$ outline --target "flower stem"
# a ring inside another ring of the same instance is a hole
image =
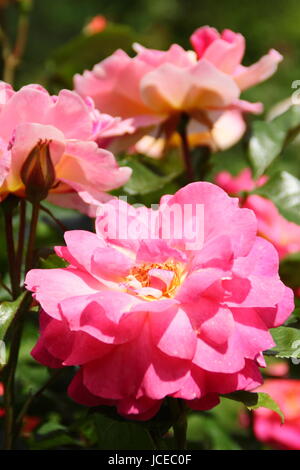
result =
[[[27,251],[25,266],[25,272],[28,272],[33,266],[34,258],[34,254],[36,235],[37,226],[39,214],[39,207],[40,209],[39,203],[36,203],[32,205],[32,212],[29,237]]]
[[[25,237],[26,215],[26,201],[25,199],[21,199],[20,204],[20,211],[19,228],[19,232],[18,245],[16,255],[16,268],[18,279],[18,283],[20,286],[21,277],[22,265],[23,257],[24,245]]]
[[[66,226],[58,219],[57,219],[51,211],[46,207],[41,204],[40,205],[40,209],[50,216],[52,219],[59,227],[63,232],[66,232],[68,230]]]
[[[29,396],[27,400],[25,402],[16,420],[16,424],[14,437],[16,438],[18,435],[20,431],[24,417],[30,407],[35,400],[37,398],[51,385],[61,376],[64,371],[63,367],[60,369],[54,371],[54,372],[41,388],[38,389],[34,394],[30,395]]]
[[[10,280],[11,284],[11,290],[13,299],[17,298],[19,294],[20,288],[18,280],[18,276],[15,263],[16,259],[15,246],[13,232],[13,211],[16,203],[16,199],[7,200],[2,203],[2,207],[4,215],[5,229],[5,233],[7,252],[8,263]]]
[[[198,163],[197,168],[197,179],[200,181],[204,181],[208,172],[210,171],[211,167],[211,149],[207,146],[201,146],[198,148],[200,153],[198,160],[197,158]]]
[[[169,404],[173,418],[173,423],[174,437],[176,444],[176,450],[185,450],[187,447],[186,437],[187,431],[187,419],[185,406],[182,400],[176,399],[170,399]]]
[[[181,149],[183,158],[185,165],[188,181],[188,182],[192,182],[195,180],[193,167],[192,164],[192,157],[189,146],[187,132],[187,127],[189,119],[187,115],[183,113],[178,128],[178,132],[180,136],[181,140]]]
[[[14,411],[15,391],[15,376],[17,365],[23,329],[24,314],[29,308],[31,301],[31,295],[28,291],[24,296],[24,297],[14,319],[10,352],[8,361],[4,371],[4,407],[5,411],[4,434],[4,449],[8,450],[13,448],[14,432],[15,410]]]

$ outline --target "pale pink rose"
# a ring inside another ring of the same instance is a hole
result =
[[[254,411],[253,427],[256,438],[261,441],[268,444],[274,448],[286,450],[300,450],[300,380],[286,379],[267,379],[263,385],[255,391],[267,393],[278,403],[284,415],[285,420],[282,425],[280,416],[271,410],[264,408],[260,408]]]
[[[138,44],[133,45],[137,55],[131,59],[124,51],[119,50],[95,66],[92,71],[86,71],[81,75],[77,74],[74,78],[75,89],[81,96],[92,96],[99,110],[124,119],[131,119],[132,124],[136,129],[136,142],[141,136],[141,130],[145,135],[153,132],[153,138],[162,137],[168,146],[178,145],[179,136],[176,132],[181,113],[187,113],[191,120],[188,132],[191,146],[208,145],[214,150],[228,148],[238,141],[245,131],[246,126],[243,117],[244,112],[258,113],[262,111],[262,104],[240,100],[240,94],[242,90],[262,81],[274,73],[282,57],[278,52],[272,50],[257,63],[250,67],[245,67],[240,64],[243,56],[245,40],[242,35],[226,30],[221,35],[213,28],[206,27],[198,29],[192,36],[191,40],[196,52],[186,51],[176,44],[172,45],[168,51],[148,49]],[[144,142],[140,148],[138,142],[136,150],[144,149]],[[156,148],[153,156],[158,157]]]
[[[258,195],[251,195],[241,200],[242,207],[245,207],[254,211],[258,222],[258,231],[259,235],[271,241],[276,248],[281,258],[288,254],[300,251],[300,226],[294,223],[287,221],[279,212],[273,202]],[[262,176],[259,180],[255,182],[252,177],[250,169],[246,168],[237,176],[233,176],[228,172],[225,171],[218,174],[215,179],[216,183],[230,194],[235,195],[240,192],[245,191],[251,191],[268,181],[266,176]]]
[[[32,355],[41,363],[51,367],[80,366],[69,388],[69,394],[76,401],[88,406],[104,404],[115,406],[120,414],[137,419],[148,419],[156,413],[163,399],[167,396],[183,399],[192,409],[208,409],[219,403],[219,394],[252,389],[262,382],[258,367],[264,365],[262,351],[273,347],[274,343],[268,330],[283,323],[293,309],[293,294],[278,278],[278,253],[269,242],[256,236],[257,223],[253,212],[239,207],[237,199],[232,199],[221,189],[210,183],[193,183],[181,189],[174,196],[163,196],[158,211],[143,207],[136,209],[123,201],[113,200],[103,205],[97,219],[97,234],[84,231],[70,231],[65,234],[66,246],[56,248],[57,255],[69,262],[68,268],[58,269],[32,270],[27,274],[26,285],[41,306],[41,335]],[[199,207],[204,209],[203,220],[200,215]]]
[[[16,92],[9,86],[2,82],[0,86],[0,200],[4,200],[10,192],[23,198],[25,189],[21,177],[21,169],[27,157],[33,148],[41,141],[49,141],[51,159],[55,169],[56,181],[48,196],[54,199],[57,204],[64,205],[74,194],[79,201],[81,193],[91,194],[99,202],[107,199],[107,192],[124,184],[130,176],[131,170],[125,167],[120,168],[112,154],[106,150],[100,149],[94,140],[106,139],[121,132],[119,121],[108,116],[104,116],[94,110],[91,100],[85,101],[74,92],[67,90],[62,90],[58,96],[50,96],[46,90],[38,85],[28,85]],[[89,207],[81,200],[81,209]]]
[[[256,63],[247,67],[240,64],[242,60],[245,52],[245,38],[240,34],[227,29],[223,30],[221,34],[214,28],[205,26],[196,30],[191,37],[191,42],[196,52],[199,59],[205,59],[211,62],[220,70],[232,76],[241,90],[244,90],[269,78],[277,69],[278,63],[282,61],[282,55],[274,49],[272,49]]]

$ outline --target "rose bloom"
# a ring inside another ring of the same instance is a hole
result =
[[[282,425],[280,416],[271,410],[265,408],[261,408],[254,410],[253,425],[254,432],[257,439],[277,449],[288,450],[300,450],[300,380],[286,379],[267,379],[262,387],[258,388],[257,391],[268,393],[279,405],[284,415],[285,420]]]
[[[287,221],[279,212],[273,202],[258,195],[250,195],[245,200],[241,200],[242,207],[249,208],[255,212],[258,222],[258,231],[259,235],[271,241],[276,248],[281,259],[288,254],[300,251],[300,226],[292,222]],[[245,168],[237,176],[233,176],[228,172],[225,171],[218,174],[215,179],[216,183],[230,194],[235,195],[240,192],[245,191],[251,191],[265,183],[268,177],[262,176],[256,183],[253,179],[249,168]]]
[[[40,319],[41,336],[32,354],[41,363],[50,367],[80,366],[69,388],[69,395],[77,402],[90,406],[105,404],[115,406],[121,415],[137,419],[147,419],[155,414],[166,396],[183,399],[192,409],[208,409],[219,403],[219,394],[252,389],[262,382],[258,365],[265,366],[261,352],[274,346],[269,328],[281,325],[293,310],[293,293],[281,281],[278,275],[278,253],[269,242],[256,236],[257,225],[254,212],[239,208],[237,199],[230,198],[222,189],[210,183],[197,182],[180,189],[174,196],[163,196],[158,210],[132,207],[117,199],[104,203],[96,223],[97,234],[84,231],[65,232],[66,246],[56,248],[56,253],[69,263],[68,267],[56,269],[34,269],[27,274],[26,285],[42,308]]]
[[[24,197],[25,189],[21,176],[21,170],[25,161],[33,149],[38,146],[40,142],[48,142],[52,163],[55,169],[56,181],[49,193],[49,200],[63,206],[72,207],[83,210],[89,210],[87,203],[94,201],[102,201],[108,197],[106,192],[122,185],[127,181],[131,173],[129,168],[120,168],[112,154],[106,150],[100,149],[95,141],[105,141],[123,130],[119,128],[125,125],[110,116],[100,114],[93,106],[92,99],[84,100],[75,93],[68,90],[62,90],[58,96],[50,96],[46,90],[38,85],[28,85],[16,92],[8,85],[1,81],[0,86],[0,201],[4,200],[9,194],[14,194],[20,197]]]
[[[195,51],[186,51],[177,44],[172,45],[168,51],[148,49],[138,44],[133,45],[137,55],[131,59],[123,50],[119,50],[95,66],[92,71],[86,71],[81,75],[77,74],[74,78],[75,89],[81,96],[91,96],[100,110],[130,120],[137,131],[126,144],[133,143],[143,136],[134,149],[156,157],[161,156],[166,145],[177,146],[179,142],[179,136],[176,131],[182,113],[186,113],[191,118],[188,127],[189,142],[190,146],[207,145],[214,150],[228,148],[238,141],[244,133],[246,127],[243,117],[243,112],[260,113],[263,106],[259,103],[251,103],[239,99],[242,91],[270,77],[275,71],[282,57],[277,51],[271,50],[256,63],[248,67],[241,65],[245,49],[245,40],[242,35],[226,29],[220,34],[213,28],[206,26],[196,30],[190,40]]]

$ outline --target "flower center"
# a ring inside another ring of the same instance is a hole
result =
[[[181,277],[183,270],[182,264],[171,261],[163,263],[144,263],[140,265],[134,266],[131,270],[129,275],[126,279],[126,286],[128,291],[148,300],[154,300],[162,297],[166,297],[168,298],[173,297],[177,288],[181,282]]]

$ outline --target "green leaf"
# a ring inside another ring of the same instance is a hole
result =
[[[275,328],[270,330],[274,341],[277,345],[270,350],[270,351],[274,352],[276,357],[285,358],[293,358],[298,364],[300,357],[300,330],[295,328],[282,326],[284,327]]]
[[[296,253],[293,253],[287,256],[281,261],[280,266],[280,277],[283,282],[291,288],[295,288],[300,287],[300,252]]]
[[[281,418],[282,424],[284,421],[284,416],[280,408],[276,402],[271,398],[271,396],[266,393],[261,393],[263,392],[256,393],[245,391],[238,391],[228,394],[222,396],[226,398],[243,403],[249,410],[253,410],[257,409],[261,407],[269,409],[277,413]]]
[[[286,171],[282,171],[275,174],[269,179],[267,183],[254,191],[250,194],[257,194],[272,200],[280,212],[286,219],[299,225],[300,225],[300,180],[295,177]]]
[[[198,447],[203,446],[212,450],[240,450],[240,445],[232,439],[228,430],[224,429],[220,422],[214,418],[215,417],[199,413],[192,413],[188,418],[187,439],[190,445],[192,444]]]
[[[272,122],[257,121],[253,123],[253,134],[249,143],[249,157],[255,178],[261,176],[269,166],[273,162],[275,158],[279,156],[285,145],[293,139],[297,135],[300,130],[300,106],[291,106],[286,112],[277,117]]]
[[[98,437],[98,447],[103,450],[153,450],[154,446],[149,434],[145,428],[141,424],[133,422],[115,420],[101,414],[95,412],[95,421]]]
[[[66,268],[65,267],[69,264],[61,258],[59,257],[55,254],[50,254],[46,259],[42,258],[40,260],[40,267],[43,269]]]
[[[128,159],[123,160],[119,163],[123,166],[128,166],[133,169],[132,175],[128,183],[123,186],[123,188],[129,195],[146,194],[156,191],[162,188],[173,178],[172,173],[166,176],[157,174],[151,169],[143,163],[136,158],[134,159]]]
[[[0,304],[0,340],[3,340],[7,331],[17,312],[21,302],[25,294],[23,292],[16,300],[12,302],[8,301],[5,301]]]
[[[82,445],[80,441],[74,439],[70,436],[64,433],[59,433],[57,434],[53,434],[46,438],[36,442],[32,443],[30,447],[32,451],[33,450],[40,450],[57,449],[61,448],[78,446],[78,447],[82,447]]]
[[[48,435],[52,433],[65,432],[67,431],[67,428],[61,424],[57,422],[53,421],[48,421],[50,422],[47,422],[41,426],[39,428],[37,432],[38,435],[40,436],[44,436]]]

